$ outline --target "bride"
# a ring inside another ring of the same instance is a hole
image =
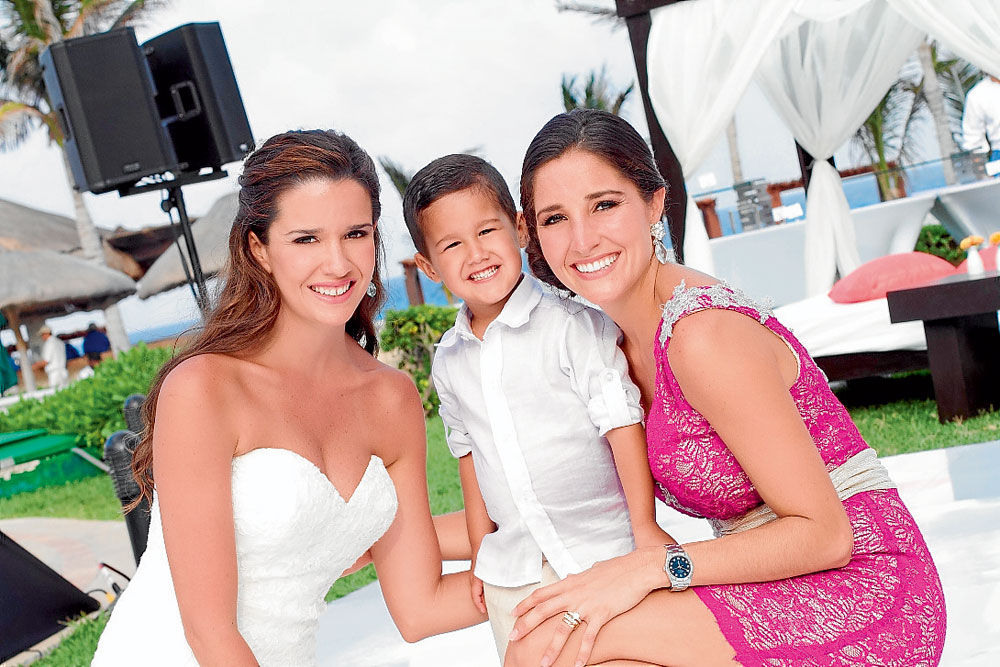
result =
[[[132,463],[144,495],[153,501],[148,545],[136,574],[117,605],[98,646],[93,665],[315,665],[315,633],[328,587],[370,548],[389,610],[404,639],[412,641],[486,620],[473,606],[467,573],[442,576],[440,550],[430,516],[425,475],[425,434],[421,401],[409,377],[374,360],[377,341],[372,319],[385,297],[380,281],[379,184],[373,161],[352,139],[334,131],[292,131],[271,138],[246,159],[240,182],[239,208],[229,236],[229,261],[219,302],[195,342],[163,368],[150,391],[144,414],[147,426]]]

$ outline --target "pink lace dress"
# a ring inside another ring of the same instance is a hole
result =
[[[773,582],[733,585],[700,586],[694,589],[711,612],[744,667],[831,667],[854,666],[913,667],[938,665],[943,647],[946,623],[945,602],[937,571],[919,529],[894,489],[862,492],[843,501],[855,532],[852,560],[845,567]],[[750,480],[711,425],[685,399],[669,365],[667,352],[674,325],[681,317],[709,308],[724,308],[750,316],[780,337],[797,356],[800,372],[790,393],[829,470],[868,447],[844,408],[829,389],[825,377],[796,338],[768,312],[740,292],[722,284],[686,288],[682,282],[664,308],[655,354],[657,369],[655,398],[646,422],[649,459],[659,498],[683,513],[712,520],[729,520],[763,503]]]

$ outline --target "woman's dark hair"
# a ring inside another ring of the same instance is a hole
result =
[[[571,149],[585,150],[608,162],[637,187],[646,201],[650,201],[657,190],[667,186],[657,168],[651,150],[641,136],[628,122],[609,112],[593,109],[575,109],[569,112],[557,115],[547,122],[530,143],[523,162],[520,183],[521,206],[527,225],[529,240],[526,248],[530,267],[535,276],[561,290],[570,292],[555,275],[543,256],[538,238],[534,201],[534,180],[538,169],[548,162],[559,157]]]
[[[371,200],[372,222],[377,223],[381,213],[379,180],[374,163],[368,154],[350,137],[332,130],[288,131],[270,138],[245,159],[241,177],[238,207],[229,235],[229,253],[227,263],[221,274],[221,288],[215,306],[192,343],[163,366],[156,378],[143,405],[144,430],[134,452],[132,468],[142,494],[128,510],[144,498],[151,499],[153,489],[152,464],[152,438],[158,395],[166,376],[183,361],[200,354],[219,354],[232,355],[258,348],[268,340],[280,310],[281,296],[273,277],[260,265],[251,252],[249,237],[251,231],[266,246],[270,225],[277,216],[279,196],[296,186],[314,180],[355,180],[367,190]],[[375,260],[372,282],[377,288],[375,297],[365,295],[346,325],[346,331],[368,352],[375,356],[378,347],[374,318],[387,297],[381,282],[382,248],[378,224],[374,230]]]

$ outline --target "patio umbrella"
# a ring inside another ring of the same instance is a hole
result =
[[[73,311],[102,309],[135,292],[135,281],[122,273],[67,254],[46,250],[13,251],[0,247],[0,307],[14,332],[22,361],[21,365],[26,387],[30,391],[34,389],[34,379],[27,361],[27,346],[20,333],[20,321],[22,317],[42,318],[63,315]]]
[[[43,248],[60,252],[69,252],[79,249],[81,245],[74,221],[67,217],[41,211],[8,201],[0,199],[0,247],[9,250],[26,250]]]
[[[238,193],[234,192],[226,195],[217,200],[206,214],[198,219],[192,226],[192,232],[203,272],[206,278],[216,274],[222,270],[228,256],[228,236],[238,207]],[[188,282],[181,260],[180,252],[176,242],[154,262],[138,284],[137,295],[143,299],[150,297]]]

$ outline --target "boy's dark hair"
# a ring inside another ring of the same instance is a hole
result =
[[[418,252],[427,257],[427,245],[419,219],[424,210],[444,196],[473,187],[482,189],[512,221],[516,223],[517,209],[505,180],[495,167],[481,157],[465,154],[452,154],[434,160],[417,172],[411,180],[404,193],[403,202],[404,219],[411,238]]]

